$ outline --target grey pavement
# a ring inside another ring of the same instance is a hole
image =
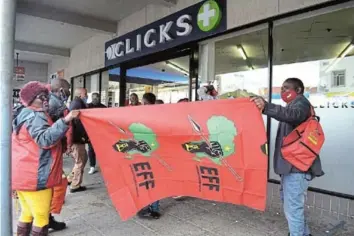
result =
[[[182,201],[177,201],[173,199],[165,199],[161,201],[161,208],[163,215],[159,220],[152,220],[142,219],[135,217],[130,220],[125,222],[121,221],[119,216],[112,204],[107,192],[102,178],[99,172],[93,175],[85,175],[84,185],[88,187],[87,191],[73,194],[68,193],[66,199],[61,215],[55,217],[57,220],[64,220],[67,224],[68,228],[60,232],[51,232],[50,235],[57,236],[148,236],[154,235],[171,236],[227,236],[231,235],[240,236],[287,236],[287,226],[280,204],[270,204],[265,212],[261,212],[249,209],[245,207],[222,203],[208,201],[192,198],[187,198]],[[349,236],[354,236],[354,220],[347,219],[343,222],[340,220],[324,216],[318,217],[315,211],[308,211],[308,220],[314,236],[334,235]],[[64,164],[64,169],[69,172],[73,164],[72,159],[65,159]],[[19,213],[15,213],[14,226],[16,223],[16,215]]]

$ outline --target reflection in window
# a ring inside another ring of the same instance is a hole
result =
[[[99,73],[96,74],[90,75],[89,74],[86,78],[85,84],[88,94],[88,102],[89,104],[92,100],[92,93],[99,93]]]
[[[215,43],[215,81],[211,81],[217,89],[220,95],[219,98],[229,98],[246,97],[254,95],[260,95],[267,98],[268,92],[268,77],[267,62],[268,54],[267,50],[268,46],[267,29],[262,30],[221,40]]]
[[[163,100],[164,103],[174,103],[183,98],[188,98],[189,94],[188,90],[189,80],[189,57],[187,56],[144,66],[127,70],[127,80],[126,105],[130,105],[130,95],[134,93],[137,95],[140,103],[144,93],[150,92],[155,94],[158,99]],[[116,106],[119,101],[119,70],[112,70],[110,73],[110,87],[115,86],[118,90],[115,89],[114,96],[112,95],[112,101]]]
[[[332,87],[336,87],[345,86],[345,70],[340,70],[336,71],[332,71]]]
[[[354,98],[354,48],[352,44],[354,35],[354,27],[353,23],[354,8],[350,8],[329,13],[284,24],[279,24],[274,27],[274,56],[272,102],[284,105],[280,97],[280,87],[285,79],[291,77],[298,77],[303,81],[306,88],[305,95],[316,109],[316,113],[320,118],[326,136],[326,140],[321,153],[321,159],[325,174],[323,177],[311,181],[310,185],[319,188],[353,195],[352,181],[354,177],[354,162],[352,156],[354,149],[352,142],[354,138],[354,114],[353,110]],[[272,120],[270,153],[272,157],[274,151],[273,147],[278,125],[278,121]],[[270,178],[275,179],[280,178],[273,173],[273,167],[271,163]]]

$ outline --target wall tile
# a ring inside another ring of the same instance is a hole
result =
[[[323,200],[323,194],[319,193],[315,193],[315,207],[320,208],[322,208]]]
[[[353,216],[354,218],[354,202],[352,199],[349,204],[350,205],[349,208],[349,216]]]
[[[322,198],[322,208],[325,210],[330,210],[331,204],[331,199],[329,195],[323,195]]]
[[[314,206],[315,200],[315,193],[310,191],[308,191],[307,196],[306,204],[310,206]]]
[[[339,210],[339,198],[337,197],[331,196],[331,206],[330,211],[334,212],[338,212]]]
[[[343,199],[341,198],[339,202],[339,213],[344,215],[348,216],[349,212],[349,200],[347,199]]]

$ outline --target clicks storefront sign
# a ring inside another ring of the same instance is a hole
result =
[[[115,65],[129,60],[161,51],[186,43],[202,39],[211,35],[223,32],[227,29],[226,24],[226,0],[207,0],[189,7],[136,30],[115,39],[108,41],[105,45],[105,66]]]

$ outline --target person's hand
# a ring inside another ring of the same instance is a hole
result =
[[[68,157],[72,152],[72,146],[70,146],[68,145],[66,149],[65,155],[66,154]]]
[[[79,117],[80,113],[80,111],[78,110],[74,110],[72,111],[67,115],[65,116],[64,120],[66,124],[70,123],[72,120],[78,117]]]
[[[256,106],[257,106],[260,111],[263,111],[266,103],[264,99],[262,97],[256,96],[257,97],[253,97],[249,100],[253,102],[254,102]]]

